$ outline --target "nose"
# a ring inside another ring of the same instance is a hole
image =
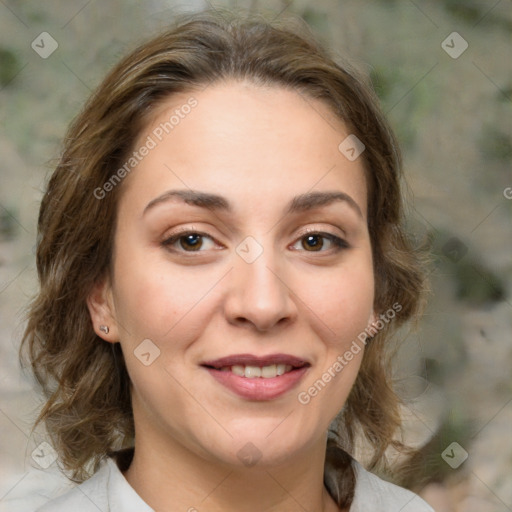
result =
[[[249,263],[235,254],[235,264],[229,275],[230,280],[225,305],[225,316],[231,324],[254,329],[262,332],[291,323],[298,316],[293,292],[281,265],[277,265],[276,259],[270,249],[265,249],[261,255],[254,261]]]

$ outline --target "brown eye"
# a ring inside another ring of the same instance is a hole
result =
[[[337,236],[330,233],[319,232],[317,233],[309,233],[301,237],[296,243],[295,246],[300,242],[302,249],[308,252],[337,252],[343,249],[349,248],[349,244],[344,240]],[[296,250],[301,250],[300,248],[296,248]]]
[[[305,250],[310,251],[320,251],[324,244],[322,235],[317,234],[312,235],[308,235],[302,238],[302,245]]]
[[[183,249],[187,250],[189,249],[193,251],[199,250],[203,244],[202,235],[196,233],[192,233],[179,237],[180,245]]]
[[[161,243],[164,247],[175,252],[203,252],[207,249],[213,248],[215,244],[214,240],[209,236],[203,233],[187,231],[172,235]]]

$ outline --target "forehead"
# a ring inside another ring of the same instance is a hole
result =
[[[133,149],[152,146],[139,161],[126,181],[124,194],[132,201],[148,201],[168,188],[188,188],[207,191],[231,197],[243,204],[255,203],[262,204],[267,200],[284,201],[291,196],[314,190],[337,189],[353,196],[366,216],[366,186],[362,158],[350,162],[337,147],[349,134],[345,126],[323,102],[305,96],[296,91],[277,86],[263,86],[234,81],[212,84],[203,89],[175,94],[160,103],[148,120]]]

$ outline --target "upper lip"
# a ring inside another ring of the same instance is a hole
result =
[[[309,362],[298,357],[287,354],[271,354],[263,356],[257,356],[250,354],[236,354],[213,360],[205,361],[200,365],[204,366],[218,368],[216,369],[238,365],[243,366],[258,366],[262,367],[277,364],[282,364],[289,365],[295,368],[300,368],[304,366],[310,366]]]

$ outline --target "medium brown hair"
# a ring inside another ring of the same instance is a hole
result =
[[[371,87],[349,66],[336,63],[315,41],[307,29],[271,24],[260,20],[202,14],[190,18],[138,47],[118,64],[102,82],[69,128],[60,160],[50,180],[41,205],[38,224],[37,266],[41,289],[31,305],[22,348],[47,399],[36,423],[44,422],[63,465],[77,482],[86,479],[108,453],[133,444],[134,431],[129,380],[119,344],[111,345],[96,336],[85,301],[95,283],[110,270],[117,205],[122,183],[109,192],[105,199],[99,200],[92,191],[104,185],[130,154],[149,114],[171,94],[192,90],[221,80],[232,79],[290,88],[307,98],[320,100],[367,146],[362,155],[368,187],[368,225],[373,251],[375,283],[375,311],[383,313],[396,303],[402,307],[399,316],[376,334],[366,348],[361,368],[349,398],[332,429],[338,437],[329,442],[327,463],[334,466],[337,481],[328,485],[339,506],[349,506],[354,492],[354,477],[349,456],[359,438],[366,438],[372,450],[371,468],[381,464],[400,424],[399,402],[391,386],[385,349],[393,331],[417,312],[423,281],[419,262],[403,230],[400,157],[395,137],[381,113]]]

